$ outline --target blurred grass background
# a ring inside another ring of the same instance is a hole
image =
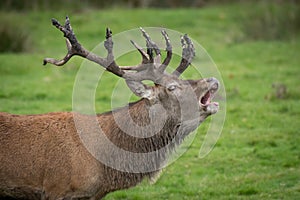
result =
[[[205,48],[217,65],[222,75],[227,94],[227,116],[221,137],[213,151],[203,159],[198,159],[198,152],[204,137],[209,121],[202,125],[191,147],[182,157],[166,169],[158,181],[151,186],[145,182],[134,188],[109,194],[105,199],[300,199],[300,127],[299,123],[300,109],[300,62],[299,58],[300,46],[300,14],[298,1],[273,1],[195,0],[185,1],[167,0],[159,1],[127,0],[95,1],[91,0],[79,1],[53,1],[41,0],[29,1],[3,0],[0,5],[0,111],[21,114],[30,114],[72,110],[72,92],[74,80],[82,59],[74,58],[63,68],[42,65],[43,58],[48,56],[58,58],[65,56],[65,43],[61,34],[51,25],[50,19],[54,17],[62,22],[65,16],[69,15],[78,38],[87,49],[91,49],[103,39],[105,27],[109,26],[115,33],[138,27],[164,27],[188,34]],[[118,79],[107,72],[102,80],[106,90],[97,91],[95,104],[97,111],[102,112],[110,109],[110,96],[114,86],[110,83]]]

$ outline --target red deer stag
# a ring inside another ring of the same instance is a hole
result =
[[[88,51],[78,42],[67,16],[65,25],[61,25],[57,20],[52,19],[52,24],[61,31],[66,39],[68,52],[62,60],[58,60],[51,58],[44,58],[44,65],[50,63],[58,66],[65,65],[73,55],[80,56],[98,64],[110,72],[124,79],[133,93],[141,98],[140,100],[113,111],[94,116],[72,112],[62,112],[33,115],[16,115],[0,112],[0,198],[29,199],[100,199],[110,192],[135,186],[145,178],[150,178],[157,174],[166,162],[168,157],[187,135],[194,130],[209,116],[217,112],[219,108],[218,103],[210,101],[220,85],[216,78],[206,78],[198,80],[183,80],[178,77],[190,64],[195,54],[194,47],[188,35],[181,36],[182,49],[182,61],[172,74],[164,72],[172,57],[172,49],[167,32],[161,31],[166,43],[166,58],[161,62],[161,51],[142,28],[142,34],[146,41],[146,51],[131,40],[132,43],[142,56],[142,63],[136,66],[119,66],[114,60],[113,49],[112,32],[107,27],[104,45],[108,53],[106,59]],[[125,152],[143,156],[135,157],[125,154],[119,154],[107,144],[109,143]],[[155,85],[150,86],[143,83],[144,80],[151,80]],[[97,137],[97,128],[101,129],[102,136]],[[87,142],[91,140],[92,148],[87,148]],[[97,127],[90,125],[95,118]],[[107,159],[107,163],[102,162],[103,158]],[[135,125],[129,124],[130,119]]]

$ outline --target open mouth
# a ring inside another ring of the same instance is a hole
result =
[[[204,106],[208,105],[211,101],[211,96],[212,96],[210,92],[211,91],[207,91],[205,94],[200,100],[201,105]]]
[[[214,95],[218,89],[218,85],[216,84],[217,85],[212,85],[214,86],[210,88],[199,100],[199,102],[202,107],[206,107],[210,105],[219,106],[219,103],[217,102],[212,102],[212,100],[214,96]]]

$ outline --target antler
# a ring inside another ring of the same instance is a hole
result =
[[[159,78],[159,76],[163,75],[165,70],[171,59],[172,55],[172,47],[169,38],[167,34],[163,29],[162,34],[164,36],[166,43],[166,47],[167,55],[163,62],[161,64],[161,54],[160,50],[156,44],[151,40],[150,36],[146,33],[144,29],[140,28],[141,31],[146,40],[147,52],[146,52],[137,44],[133,41],[131,39],[131,42],[136,48],[140,53],[142,56],[142,62],[140,65],[132,67],[122,67],[123,70],[134,70],[139,72],[144,71],[148,71],[148,74],[157,74]],[[155,52],[156,56],[154,57],[153,51]],[[157,77],[153,78],[157,80]]]
[[[68,51],[65,57],[61,60],[57,60],[53,58],[45,58],[44,60],[44,64],[45,66],[48,62],[57,66],[61,66],[68,62],[70,58],[76,55],[83,57],[102,66],[108,70],[109,71],[117,75],[118,76],[123,77],[124,73],[115,62],[112,50],[113,46],[113,43],[111,38],[112,34],[111,30],[108,27],[106,30],[106,40],[104,44],[104,45],[108,52],[107,58],[102,58],[91,52],[90,52],[83,47],[78,41],[71,27],[69,18],[67,16],[66,19],[65,24],[63,27],[56,19],[52,19],[52,24],[62,32],[64,33],[64,37],[66,38],[67,49]]]
[[[125,79],[128,85],[133,92],[139,96],[145,96],[145,89],[148,87],[141,82],[144,80],[150,80],[159,85],[163,76],[171,76],[164,71],[170,62],[172,55],[172,47],[167,33],[163,29],[162,34],[166,42],[166,48],[167,56],[161,63],[161,53],[159,47],[152,41],[150,37],[144,29],[140,28],[144,38],[146,39],[147,53],[133,41],[131,41],[142,56],[142,63],[136,66],[129,66],[121,67],[116,64],[113,53],[112,31],[108,28],[106,30],[106,38],[104,45],[107,51],[107,55],[106,58],[102,58],[95,54],[85,49],[78,41],[71,27],[69,18],[67,16],[63,27],[56,19],[52,19],[52,24],[63,33],[65,38],[66,38],[67,52],[66,56],[62,60],[57,60],[53,58],[44,58],[44,65],[50,63],[57,66],[61,66],[68,62],[74,55],[80,56],[98,64],[114,74]],[[184,35],[181,39],[183,50],[181,63],[173,73],[173,75],[179,76],[189,65],[195,54],[193,44],[187,35]],[[143,90],[144,92],[138,92]]]
[[[183,50],[182,51],[182,57],[181,61],[179,65],[176,69],[172,74],[178,76],[180,76],[186,69],[190,64],[195,55],[195,51],[194,46],[190,38],[189,38],[186,33],[185,35],[181,37],[181,42]]]

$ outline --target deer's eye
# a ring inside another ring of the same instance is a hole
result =
[[[178,87],[175,85],[170,85],[170,87],[169,85],[167,89],[170,91],[172,91],[176,89]]]

